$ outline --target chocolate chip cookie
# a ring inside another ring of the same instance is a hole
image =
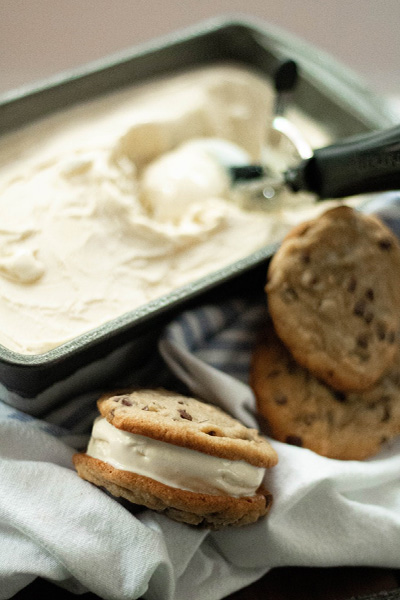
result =
[[[277,455],[266,439],[254,429],[249,429],[216,407],[194,399],[161,389],[146,389],[103,396],[98,402],[100,415],[94,424],[91,438],[86,453],[74,454],[73,461],[79,475],[84,479],[108,490],[111,494],[160,512],[175,520],[219,530],[229,525],[239,526],[254,522],[267,513],[273,497],[262,485],[266,469],[276,465]]]
[[[346,206],[342,206],[327,211],[317,218],[303,223],[292,230],[285,239],[270,263],[266,288],[269,310],[277,333],[298,363],[339,391],[362,391],[374,385],[390,366],[396,354],[400,320],[400,247],[397,239],[383,223],[373,216],[365,215]]]
[[[397,353],[395,361],[385,376],[373,387],[362,393],[337,391],[316,378],[308,371],[297,363],[275,333],[271,324],[263,340],[255,349],[252,359],[250,382],[256,396],[258,413],[264,430],[277,440],[310,449],[329,458],[362,460],[377,453],[387,441],[400,434],[400,352]]]

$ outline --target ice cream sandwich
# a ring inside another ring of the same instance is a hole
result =
[[[98,404],[100,415],[95,421],[86,453],[74,454],[73,461],[79,475],[84,479],[106,490],[113,495],[162,513],[177,521],[218,529],[229,525],[240,526],[253,523],[268,512],[273,498],[263,485],[266,470],[277,464],[276,452],[257,430],[248,428],[215,406],[163,389],[145,389],[107,395],[100,398]]]

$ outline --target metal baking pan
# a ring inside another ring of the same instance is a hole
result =
[[[300,69],[300,81],[294,97],[294,104],[326,128],[334,139],[394,125],[395,119],[384,100],[371,92],[354,74],[315,48],[267,24],[240,18],[210,20],[122,55],[112,57],[21,91],[9,94],[0,99],[0,136],[62,109],[145,80],[215,63],[235,62],[269,77],[278,57],[295,57]],[[245,279],[250,287],[264,275],[266,262],[274,252],[275,246],[268,246],[237,262],[90,331],[57,348],[40,355],[21,355],[0,346],[0,378],[5,395],[15,400],[39,397],[51,388],[51,395],[71,394],[78,384],[80,391],[96,387],[107,379],[115,378],[118,373],[145,356],[145,348],[152,350],[160,327],[191,302],[230,292]],[[100,369],[90,369],[93,364],[100,365]]]

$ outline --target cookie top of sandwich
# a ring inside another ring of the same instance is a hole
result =
[[[359,391],[369,388],[381,377],[392,362],[397,351],[400,320],[400,246],[396,237],[383,223],[373,216],[366,215],[345,206],[325,211],[321,216],[295,227],[286,237],[270,263],[266,288],[269,310],[277,333],[297,361],[316,376],[337,389]]]
[[[257,430],[248,428],[217,407],[192,398],[162,389],[144,389],[105,395],[98,400],[98,407],[101,415],[116,428],[201,452],[214,456],[231,460],[243,460],[257,467],[273,467],[277,462],[277,455],[267,440],[260,435]]]

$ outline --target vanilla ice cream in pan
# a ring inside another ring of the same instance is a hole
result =
[[[203,300],[214,288],[239,280],[263,267],[288,229],[320,208],[310,195],[285,193],[264,208],[245,208],[233,200],[228,173],[209,148],[236,148],[246,162],[257,162],[267,152],[275,101],[272,73],[276,61],[288,56],[295,57],[300,69],[300,79],[287,114],[312,148],[318,147],[341,137],[387,126],[394,122],[383,103],[354,79],[353,75],[310,47],[270,27],[240,20],[213,21],[121,56],[4,99],[0,106],[0,378],[5,392],[15,399],[41,397],[51,385],[52,394],[64,393],[84,375],[86,388],[98,386],[100,378],[112,377],[129,362],[134,368],[136,353],[142,354],[145,340],[153,342],[161,325],[193,299]],[[278,170],[286,161],[271,145],[271,160]]]

